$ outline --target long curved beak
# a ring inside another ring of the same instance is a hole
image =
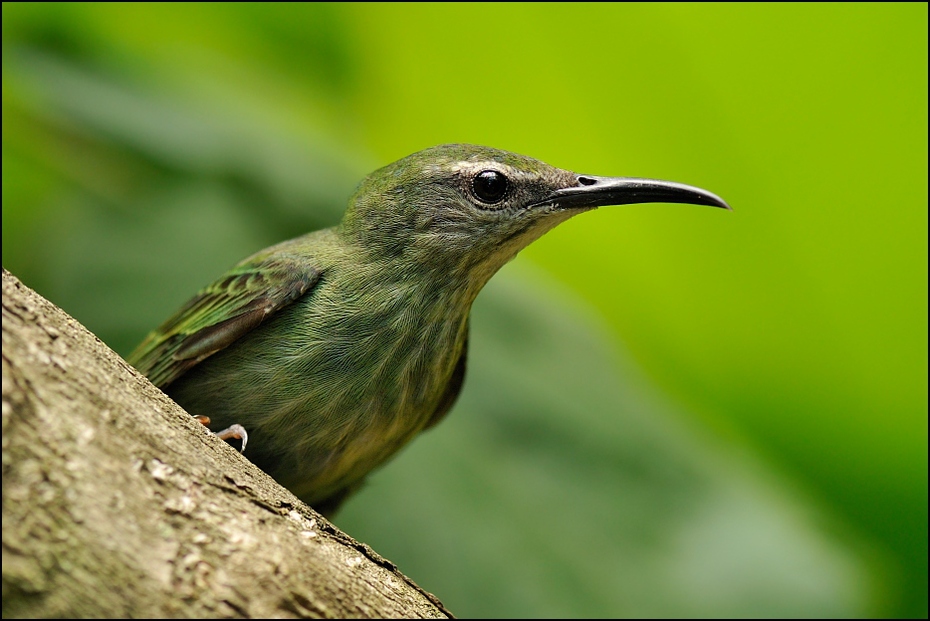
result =
[[[582,208],[592,208],[601,206],[646,203],[680,203],[710,206],[732,210],[726,202],[715,194],[697,187],[674,182],[642,178],[606,177],[587,175],[576,175],[576,185],[553,191],[541,204],[552,204],[563,209]]]

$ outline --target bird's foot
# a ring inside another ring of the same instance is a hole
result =
[[[248,433],[244,427],[238,424],[234,424],[218,432],[213,432],[217,437],[223,440],[232,439],[240,439],[242,442],[240,453],[245,451],[248,439]],[[210,418],[205,416],[193,416],[196,420],[205,426],[210,425]]]

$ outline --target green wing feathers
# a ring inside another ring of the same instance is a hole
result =
[[[305,257],[276,253],[272,255],[261,255],[248,259],[202,290],[161,326],[150,334],[126,360],[149,378],[156,386],[164,388],[204,359],[228,346],[259,325],[270,315],[293,302],[311,290],[319,281],[322,271],[309,265]]]

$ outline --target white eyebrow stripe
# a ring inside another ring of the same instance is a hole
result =
[[[450,169],[454,172],[476,173],[481,171],[490,169],[499,171],[514,179],[524,179],[536,176],[532,173],[529,173],[500,162],[490,160],[488,161],[463,161],[455,163]]]

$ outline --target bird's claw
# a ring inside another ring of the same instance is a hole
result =
[[[244,427],[238,424],[233,424],[227,428],[217,432],[213,432],[218,438],[223,440],[232,439],[241,439],[242,441],[240,452],[244,452],[248,439],[248,434]],[[208,426],[211,421],[208,416],[198,415],[193,417],[204,426]]]
[[[242,448],[238,451],[245,454],[245,446],[249,441],[249,432],[241,425],[237,423],[226,428],[221,431],[215,431],[211,433],[221,440],[242,440]],[[195,416],[196,421],[205,427],[210,424],[210,416]]]
[[[248,439],[248,434],[245,428],[238,424],[234,424],[225,429],[214,433],[215,435],[222,440],[233,439],[241,439],[242,443],[240,453],[245,451]]]

